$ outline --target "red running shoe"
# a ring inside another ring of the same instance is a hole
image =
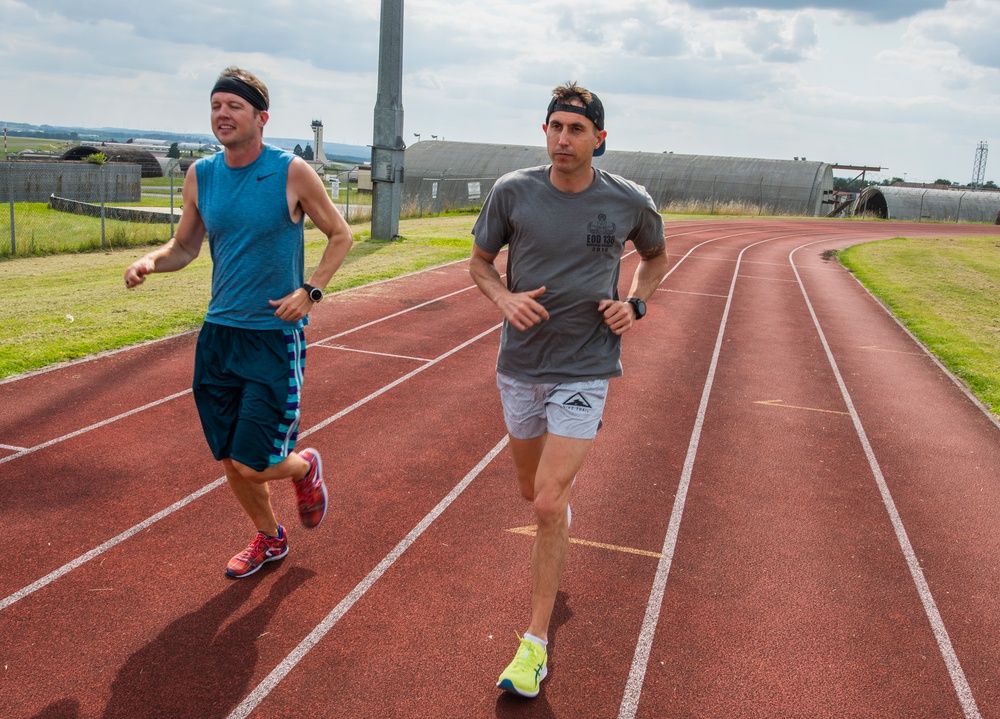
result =
[[[241,578],[249,576],[258,570],[264,563],[281,559],[288,553],[287,537],[283,528],[279,524],[278,537],[271,537],[260,531],[246,549],[230,559],[225,571],[230,578]]]
[[[327,510],[328,496],[322,475],[322,463],[320,455],[317,450],[310,448],[301,451],[300,456],[309,462],[311,470],[300,480],[293,481],[298,501],[298,508],[302,524],[307,528],[315,528],[321,523]]]

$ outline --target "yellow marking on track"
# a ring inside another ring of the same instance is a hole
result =
[[[660,553],[615,545],[595,542],[573,538],[571,536],[570,543],[613,551],[651,557],[659,559],[661,555]],[[537,528],[536,525],[528,525],[529,526],[511,528],[506,531],[513,533],[529,536],[535,536]]]
[[[871,345],[867,346],[861,346],[861,349],[873,350],[883,352],[900,354],[918,356],[926,356],[925,353],[919,352],[914,352],[894,350],[881,348],[876,345]]]
[[[843,415],[849,415],[849,412],[822,409],[818,408],[806,407],[783,404],[783,400],[777,399],[772,400],[766,400],[756,401],[753,403],[782,408],[802,410],[816,412]]]

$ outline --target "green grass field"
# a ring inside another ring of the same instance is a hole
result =
[[[933,239],[896,239],[858,245],[839,253],[840,259],[874,295],[889,307],[896,317],[958,376],[995,413],[1000,414],[1000,252],[1000,239],[993,237],[965,237]]]
[[[122,281],[125,268],[149,248],[14,259],[0,262],[0,282],[4,289],[4,312],[0,314],[0,378],[99,352],[182,332],[199,326],[206,310],[210,291],[211,263],[206,246],[197,260],[180,272],[151,276],[143,286],[129,292]],[[400,221],[401,241],[389,242],[371,241],[369,225],[355,226],[355,246],[327,290],[332,292],[467,257],[471,251],[471,229],[475,216],[466,215]],[[306,231],[306,275],[319,260],[326,240],[318,230]]]
[[[6,160],[8,154],[14,154],[26,149],[48,152],[62,153],[80,143],[61,140],[38,138],[32,138],[8,136],[6,139],[6,152],[0,147],[0,159]]]

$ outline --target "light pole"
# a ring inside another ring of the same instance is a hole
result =
[[[420,141],[421,135],[420,133],[414,133],[413,134],[416,138],[418,143]]]
[[[378,91],[375,109],[371,172],[373,186],[372,239],[393,240],[398,238],[398,233],[404,160],[402,86],[403,0],[382,0],[380,27]]]

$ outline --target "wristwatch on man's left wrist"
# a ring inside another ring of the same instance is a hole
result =
[[[303,283],[302,288],[306,290],[307,294],[312,302],[316,303],[322,300],[324,295],[321,289],[314,287],[307,283]]]
[[[632,305],[636,320],[642,319],[646,313],[646,305],[644,301],[638,298],[631,297],[626,300],[628,303]]]

